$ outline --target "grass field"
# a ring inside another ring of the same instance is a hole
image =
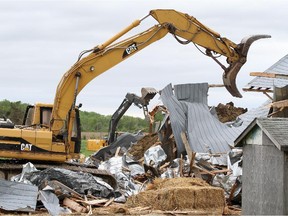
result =
[[[87,157],[91,155],[93,152],[94,154],[94,151],[90,151],[86,149],[87,140],[86,142],[86,140],[82,140],[81,143],[81,148],[80,152],[86,156]]]

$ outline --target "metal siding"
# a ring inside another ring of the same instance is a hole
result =
[[[233,140],[234,142],[233,130],[221,122],[211,115],[206,105],[196,103],[194,104],[190,103],[188,110],[188,127],[187,127],[189,143],[193,151],[198,152],[207,152],[211,151],[213,153],[222,153],[227,152],[231,149],[229,145]]]
[[[182,132],[186,131],[185,126],[186,121],[185,112],[185,107],[181,105],[181,104],[176,98],[173,94],[172,84],[168,84],[161,92],[161,97],[160,97],[163,102],[163,103],[167,108],[169,112],[169,116],[171,123],[172,130],[173,132],[177,147],[177,156],[179,157],[182,153],[186,151],[183,142],[181,138],[181,132]]]
[[[192,103],[200,103],[205,105],[209,104],[206,102],[208,101],[207,97],[208,93],[208,83],[195,83],[191,84],[186,84],[174,85],[175,94],[176,98],[180,101],[184,101]]]
[[[170,116],[171,124],[177,147],[178,152],[184,152],[185,148],[180,135],[183,132],[187,132],[188,140],[192,151],[203,153],[211,152],[214,153],[225,153],[229,151],[234,144],[234,141],[237,137],[255,117],[264,116],[266,117],[269,109],[261,107],[258,109],[252,110],[252,113],[249,112],[242,116],[243,122],[241,126],[237,127],[230,127],[226,124],[222,123],[210,113],[207,101],[208,83],[199,83],[197,84],[183,84],[175,86],[175,94],[174,96],[171,83],[162,90],[161,97],[163,104],[167,107]]]
[[[35,210],[36,206],[38,191],[38,187],[32,185],[16,182],[8,181],[0,179],[0,208],[10,211],[10,210],[15,211],[31,211]]]
[[[270,102],[271,104],[271,100],[268,100],[260,106],[256,108],[249,110],[245,113],[237,117],[242,121],[242,126],[241,124],[242,129],[241,130],[247,129],[245,128],[256,118],[263,117],[267,117],[270,109],[268,105]]]
[[[283,191],[285,182],[283,182],[284,156],[283,152],[279,151],[275,146],[271,145],[244,145],[243,164],[243,173],[242,178],[243,182],[242,187],[242,215],[284,215],[284,211],[285,207],[284,202],[284,196]]]

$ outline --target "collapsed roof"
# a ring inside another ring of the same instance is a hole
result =
[[[219,121],[210,111],[207,103],[208,83],[198,83],[196,84],[186,84],[174,85],[174,92],[171,84],[167,85],[161,92],[161,99],[164,105],[168,108],[171,124],[177,147],[177,152],[178,156],[185,152],[185,146],[181,137],[182,132],[186,133],[189,144],[192,151],[200,153],[228,153],[234,145],[234,141],[239,135],[255,117],[267,117],[270,108],[264,105],[256,109],[253,109],[239,116],[237,121],[229,124],[225,124]]]

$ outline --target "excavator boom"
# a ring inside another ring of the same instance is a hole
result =
[[[171,33],[180,44],[187,44],[191,42],[198,46],[206,49],[206,54],[218,63],[224,70],[223,78],[224,84],[229,92],[236,97],[241,97],[235,82],[236,76],[240,69],[246,61],[247,53],[251,43],[260,38],[265,38],[271,36],[264,35],[252,36],[238,44],[234,43],[228,39],[220,36],[220,34],[212,30],[201,23],[193,17],[183,13],[173,10],[152,10],[149,14],[157,20],[158,24],[143,32],[129,38],[116,43],[113,43],[132,29],[140,24],[146,17],[141,20],[137,20],[114,36],[102,44],[86,52],[88,55],[84,57],[80,56],[79,60],[64,75],[57,88],[54,104],[51,123],[50,127],[54,134],[56,135],[63,131],[64,126],[74,121],[71,113],[67,119],[68,114],[75,107],[76,97],[79,92],[93,79],[104,72],[153,43],[164,37],[167,33]],[[214,54],[225,56],[228,66],[225,66],[217,60]],[[68,135],[68,144],[70,139]]]
[[[237,44],[234,43],[228,39],[220,36],[220,34],[201,23],[195,18],[186,14],[173,10],[152,10],[149,15],[153,16],[160,24],[166,22],[171,24],[169,32],[175,37],[177,41],[183,44],[187,44],[191,42],[202,47],[206,48],[206,54],[211,57],[222,67],[224,71],[223,76],[223,81],[224,85],[231,95],[235,97],[242,97],[236,85],[236,77],[242,66],[245,64],[249,48],[253,42],[259,39],[264,38],[270,38],[270,35],[253,35],[242,39],[241,43]],[[227,57],[226,62],[228,63],[228,67],[226,67],[222,64],[212,55],[211,50],[213,52]],[[181,38],[187,41],[181,41],[180,37]]]

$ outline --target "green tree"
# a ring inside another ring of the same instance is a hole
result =
[[[0,117],[3,118],[9,118],[13,123],[18,124],[22,124],[23,119],[27,104],[23,103],[20,102],[22,101],[11,102],[8,100],[2,100],[4,101],[0,101]]]
[[[83,132],[108,132],[109,124],[112,115],[102,115],[95,112],[80,111],[81,127]],[[24,103],[20,101],[15,102],[11,102],[8,100],[0,101],[0,118],[4,117],[9,119],[16,124],[22,124],[26,108],[28,104]],[[148,122],[144,119],[127,116],[124,115],[120,120],[117,127],[117,131],[128,132],[135,132],[139,130],[148,131],[149,126]]]

